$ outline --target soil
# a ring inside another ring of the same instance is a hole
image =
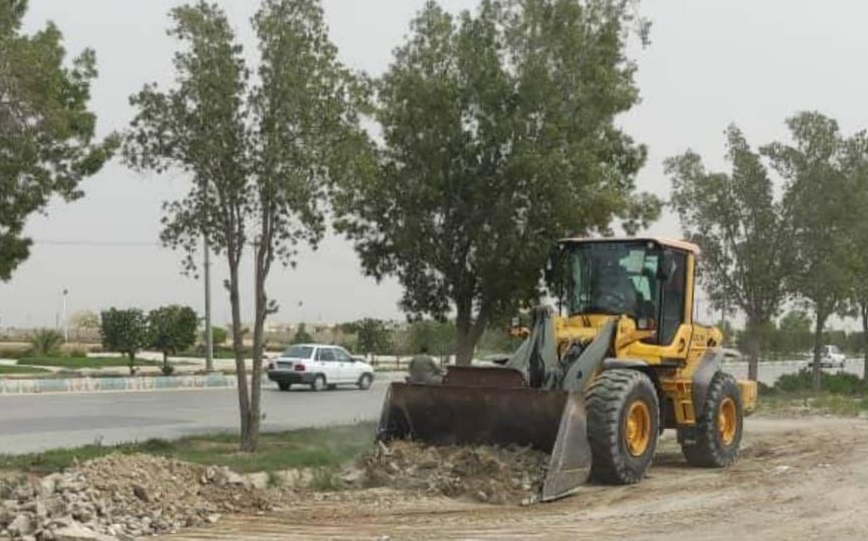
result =
[[[664,434],[649,476],[637,485],[622,487],[588,485],[576,495],[552,503],[529,505],[483,503],[469,498],[447,497],[439,485],[404,489],[382,488],[307,495],[266,516],[231,515],[209,528],[186,530],[167,539],[190,541],[208,539],[245,539],[251,541],[270,539],[364,539],[368,540],[439,539],[622,539],[660,541],[676,539],[730,540],[735,539],[800,540],[815,539],[868,540],[868,513],[863,512],[868,500],[868,420],[825,417],[752,417],[747,420],[742,456],[733,467],[723,470],[688,468],[671,434]],[[507,477],[497,468],[494,473],[503,481]]]
[[[548,454],[517,446],[499,447],[482,446],[474,447],[435,447],[411,442],[399,441],[386,445],[381,443],[358,461],[362,471],[358,484],[367,487],[385,487],[422,491],[432,495],[442,495],[453,498],[500,504],[527,504],[533,502],[541,492],[548,465]]]

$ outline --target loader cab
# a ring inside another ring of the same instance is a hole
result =
[[[567,239],[561,243],[557,258],[557,281],[562,315],[569,317],[603,315],[626,315],[635,321],[637,329],[648,333],[642,341],[649,344],[668,345],[672,343],[680,326],[692,322],[693,245],[676,241],[663,241],[656,239]]]

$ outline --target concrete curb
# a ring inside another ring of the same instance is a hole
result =
[[[174,376],[134,377],[118,377],[51,379],[8,379],[0,380],[0,395],[52,393],[85,393],[131,391],[143,391],[185,389],[228,389],[237,387],[237,378],[233,375],[211,374],[209,375]]]

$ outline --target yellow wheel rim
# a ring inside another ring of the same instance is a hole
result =
[[[629,407],[627,416],[625,420],[625,440],[628,452],[635,457],[641,456],[646,452],[652,437],[651,415],[649,407],[644,401],[636,400]]]
[[[732,398],[727,397],[721,403],[718,415],[718,431],[721,442],[727,446],[732,445],[735,439],[737,430],[737,410],[735,402]]]

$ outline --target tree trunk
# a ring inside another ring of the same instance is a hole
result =
[[[243,451],[247,446],[249,438],[249,419],[250,403],[247,379],[247,372],[243,352],[243,343],[238,275],[238,262],[230,256],[229,267],[230,281],[229,285],[232,316],[232,324],[233,346],[235,357],[240,420],[241,424],[240,431],[240,447]]]
[[[461,366],[467,366],[471,365],[476,345],[483,333],[488,322],[487,315],[482,310],[477,316],[475,322],[472,319],[472,315],[469,307],[463,307],[459,305],[456,321],[456,343],[455,347],[456,365]]]
[[[262,362],[264,347],[264,325],[267,315],[267,298],[265,290],[265,281],[268,273],[267,252],[268,248],[266,243],[261,243],[255,253],[255,316],[253,334],[253,362],[251,382],[251,397],[248,422],[248,433],[241,450],[248,452],[256,452],[260,428],[261,413],[260,402],[261,392]]]
[[[167,369],[168,365],[168,353],[167,351],[163,351],[163,366],[164,374]]]
[[[748,369],[748,379],[751,381],[758,381],[759,342],[759,340],[755,337],[751,339],[749,346]]]
[[[816,314],[816,320],[813,344],[813,357],[812,380],[812,387],[814,391],[820,391],[822,387],[820,359],[823,339],[823,332],[826,320],[828,316],[824,313],[818,310]]]
[[[135,375],[136,370],[135,361],[135,352],[133,351],[129,351],[128,354],[129,371],[131,376]]]
[[[749,319],[746,326],[748,358],[748,379],[754,381],[758,381],[758,363],[759,359],[761,338],[760,334],[763,324],[759,324]]]
[[[862,319],[863,341],[863,353],[864,357],[863,368],[863,384],[868,384],[868,302],[863,302],[860,307]]]

